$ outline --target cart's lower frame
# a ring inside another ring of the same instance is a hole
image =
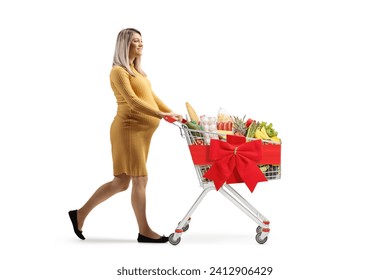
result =
[[[267,241],[269,232],[269,223],[268,219],[264,216],[228,184],[224,184],[218,191],[220,193],[236,206],[257,224],[256,233],[255,238],[258,243],[263,244]],[[174,233],[169,236],[169,242],[173,245],[179,244],[181,240],[181,236],[184,232],[188,230],[192,215],[198,206],[210,190],[215,190],[215,186],[212,184],[208,184],[210,185],[205,186],[202,192],[196,200],[190,209],[184,217],[179,223]]]

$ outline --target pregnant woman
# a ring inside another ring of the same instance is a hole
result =
[[[112,69],[110,75],[111,86],[117,101],[118,109],[111,126],[110,135],[112,149],[113,169],[114,179],[100,186],[84,205],[77,210],[68,211],[75,234],[81,239],[85,239],[82,232],[82,228],[87,215],[99,204],[119,192],[127,190],[132,180],[131,203],[139,226],[138,242],[159,243],[164,243],[168,241],[168,237],[162,236],[153,231],[148,224],[146,214],[146,197],[145,192],[148,179],[148,174],[146,166],[151,139],[161,120],[165,116],[181,119],[181,116],[171,111],[155,94],[152,89],[149,81],[141,67],[141,60],[143,45],[141,33],[137,29],[129,28],[119,32],[116,43]]]

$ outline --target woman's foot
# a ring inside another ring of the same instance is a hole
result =
[[[168,237],[162,236],[161,236],[153,231],[149,228],[141,232],[140,230],[140,232],[137,239],[138,242],[142,242],[157,243],[164,243],[168,241]]]
[[[72,223],[73,229],[75,233],[80,239],[84,240],[86,238],[83,235],[81,230],[79,230],[77,213],[79,212],[76,210],[71,210],[73,211],[69,211],[68,213]]]
[[[162,236],[161,236],[158,238],[150,238],[139,233],[138,236],[137,241],[141,243],[166,243],[168,241],[168,237]]]

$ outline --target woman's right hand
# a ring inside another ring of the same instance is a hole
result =
[[[168,112],[160,112],[160,114],[162,118],[166,116],[172,117],[181,122],[183,118],[182,115],[172,112],[166,113]]]

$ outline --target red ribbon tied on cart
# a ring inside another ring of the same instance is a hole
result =
[[[210,169],[205,173],[203,177],[214,181],[214,184],[217,190],[226,182],[233,182],[236,180],[232,177],[240,177],[247,186],[251,192],[253,192],[258,182],[267,181],[267,179],[261,171],[257,164],[262,158],[262,140],[257,140],[246,142],[245,137],[240,137],[228,135],[227,142],[214,139],[211,139],[210,144],[210,159],[214,161]]]

